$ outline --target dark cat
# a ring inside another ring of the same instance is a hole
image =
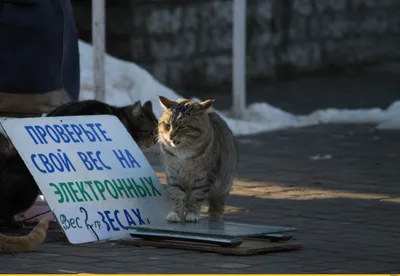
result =
[[[13,221],[13,217],[17,214],[25,211],[30,208],[35,201],[40,192],[36,183],[16,150],[4,135],[0,133],[0,219],[2,218],[7,226],[17,226]],[[119,118],[133,138],[142,150],[150,148],[156,143],[157,125],[157,119],[152,110],[152,105],[150,101],[145,102],[143,107],[138,100],[135,104],[122,107],[116,107],[94,100],[87,100],[85,101],[71,102],[60,106],[45,116],[60,116],[99,115],[114,115]]]
[[[0,158],[0,218],[2,218],[5,225],[9,227],[20,226],[14,222],[13,217],[17,214],[25,211],[30,208],[35,201],[40,191],[34,179],[30,173],[22,159],[14,148],[10,149],[10,142],[5,140],[3,135],[1,133],[2,139],[2,143],[1,147],[3,151]]]
[[[152,147],[156,142],[155,135],[156,137],[157,131],[158,121],[152,110],[152,105],[151,101],[146,101],[142,107],[139,100],[134,104],[122,107],[117,107],[95,100],[86,100],[84,101],[72,102],[62,105],[46,115],[47,116],[64,116],[87,115],[114,115],[119,118],[133,138],[142,150]]]

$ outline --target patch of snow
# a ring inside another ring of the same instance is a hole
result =
[[[332,156],[328,154],[322,156],[318,154],[317,155],[311,156],[308,158],[311,160],[315,160],[313,161],[320,160],[328,160],[332,158]]]
[[[399,118],[395,118],[385,121],[384,121],[379,124],[378,124],[376,128],[380,130],[395,130],[395,129],[399,130],[400,128],[400,118],[398,117]]]
[[[156,80],[145,70],[134,63],[124,61],[107,55],[105,59],[105,66],[106,88],[105,102],[115,106],[122,106],[127,105],[139,100],[143,103],[149,100],[153,103],[153,110],[157,117],[163,112],[158,100],[158,94],[175,100],[181,97],[175,93],[170,89],[161,84]],[[79,41],[80,60],[81,72],[81,85],[80,100],[95,99],[93,83],[93,69],[92,46],[84,41]]]
[[[387,119],[379,123],[376,128],[382,130],[386,130],[395,129],[399,130],[400,128],[400,101],[397,101],[393,103],[388,107],[387,112],[389,114]]]

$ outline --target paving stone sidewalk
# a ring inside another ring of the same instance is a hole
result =
[[[243,257],[237,257],[172,249],[140,248],[108,242],[95,244],[71,245],[58,241],[49,241],[38,248],[36,252],[14,255],[0,254],[0,273],[400,273],[400,187],[400,131],[375,131],[371,125],[326,125],[317,127],[294,129],[238,138],[241,156],[238,176],[232,196],[228,200],[227,220],[295,227],[300,229],[295,238],[305,246],[299,251]],[[152,161],[156,168],[158,162]]]

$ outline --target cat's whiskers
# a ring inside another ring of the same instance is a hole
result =
[[[154,143],[160,143],[161,141],[160,142],[161,138],[159,134],[156,134],[158,135],[154,135],[154,136],[150,138],[153,139]]]

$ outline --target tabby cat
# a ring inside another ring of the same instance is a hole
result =
[[[46,219],[42,219],[38,224],[28,235],[24,236],[8,236],[0,233],[0,252],[10,253],[14,253],[27,252],[32,250],[39,245],[43,243],[47,235],[47,230],[49,226],[49,221]]]
[[[6,137],[0,133],[0,219],[4,219],[4,224],[11,227],[17,227],[21,226],[13,221],[13,217],[17,214],[25,211],[30,208],[35,201],[40,191],[35,181],[16,150],[12,146]],[[100,115],[107,114],[114,115],[119,118],[133,138],[142,150],[150,148],[156,143],[157,123],[157,119],[152,110],[152,104],[149,100],[142,106],[139,101],[131,105],[120,107],[116,107],[94,100],[85,100],[87,101],[72,102],[62,105],[51,112],[46,116],[64,116],[87,115]]]
[[[158,122],[161,155],[166,172],[167,184],[167,191],[173,204],[172,210],[167,216],[168,222],[197,222],[200,217],[200,207],[207,199],[209,207],[208,211],[211,219],[220,220],[224,212],[225,201],[230,192],[237,166],[238,158],[236,143],[231,131],[223,119],[210,109],[215,100],[207,100],[203,102],[197,102],[185,99],[174,101],[160,96],[159,101],[164,110]]]

